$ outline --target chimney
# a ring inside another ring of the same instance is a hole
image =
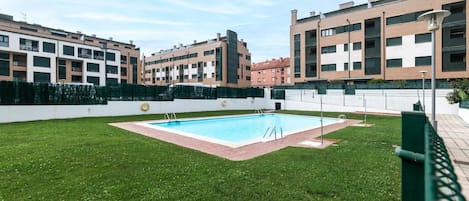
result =
[[[344,2],[346,3],[339,4],[339,8],[340,10],[343,9],[349,8],[354,6],[354,2],[352,1],[348,1],[350,2]]]
[[[109,40],[112,41],[114,39],[111,37],[109,37]]]
[[[240,39],[240,42],[244,42],[244,39]]]
[[[77,34],[81,34],[81,31],[76,31]]]
[[[176,49],[177,47],[177,45],[175,45],[174,44],[173,49]]]
[[[133,44],[133,40],[131,40],[129,41],[132,46]]]
[[[220,41],[221,35],[220,33],[217,33],[217,39],[215,40]]]
[[[297,20],[297,10],[295,9],[293,10],[291,10],[291,25],[295,25]]]
[[[316,15],[315,11],[311,11],[310,14],[311,17]]]
[[[96,34],[91,34],[91,36],[96,38]]]
[[[193,40],[193,43],[196,44],[197,42],[197,40]]]
[[[182,42],[181,44],[180,42],[179,47],[182,48],[183,46]]]

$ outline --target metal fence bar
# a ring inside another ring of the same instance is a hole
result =
[[[443,200],[460,201],[465,201],[465,199],[461,192],[462,190],[460,185],[457,180],[457,176],[453,166],[447,149],[442,138],[437,133],[427,119],[425,126],[425,142],[426,146],[425,151],[425,201]]]

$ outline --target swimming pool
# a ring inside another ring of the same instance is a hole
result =
[[[281,134],[284,136],[312,129],[320,127],[320,117],[282,114],[257,114],[254,115],[230,116],[176,121],[160,121],[141,124],[141,125],[152,128],[182,135],[198,139],[233,147],[237,147],[257,142],[273,140]],[[340,119],[329,118],[323,118],[323,124],[324,126],[344,121]]]

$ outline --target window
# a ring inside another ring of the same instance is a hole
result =
[[[61,80],[66,79],[66,61],[61,59],[59,59],[58,62],[58,79]]]
[[[453,63],[457,63],[466,62],[466,57],[465,53],[458,53],[456,54],[451,54],[450,57],[450,62]]]
[[[206,50],[208,51],[204,51],[204,56],[215,54],[213,53],[216,51],[212,50]]]
[[[82,83],[82,76],[80,76],[72,75],[72,82],[75,83]]]
[[[301,50],[301,41],[300,34],[295,34],[294,37],[294,77],[297,78],[301,77],[301,60],[300,56]]]
[[[8,53],[4,53],[0,52],[0,75],[5,76],[10,76],[10,55]]]
[[[117,85],[118,83],[118,79],[114,78],[106,78],[106,85]],[[150,81],[150,79],[147,80]]]
[[[13,80],[15,81],[19,81],[26,82],[26,72],[24,71],[13,71]]]
[[[395,37],[393,38],[387,38],[386,41],[386,46],[398,46],[402,45],[402,37]]]
[[[97,60],[104,60],[104,53],[103,51],[93,50],[93,58]]]
[[[123,67],[121,67],[121,76],[127,76],[127,68]]]
[[[117,74],[118,74],[118,67],[113,65],[107,65],[106,68],[106,73]]]
[[[353,50],[361,50],[361,42],[356,42],[354,43],[353,44]]]
[[[465,38],[465,27],[461,28],[457,28],[450,30],[450,39],[463,38]]]
[[[349,62],[345,63],[344,64],[344,70],[347,71],[348,71],[349,68],[348,65],[349,67],[348,63]]]
[[[115,61],[115,53],[107,52],[106,53],[106,60],[111,61]]]
[[[249,61],[250,59],[251,61],[251,55],[246,55],[246,58],[245,59]]]
[[[50,73],[34,72],[34,82],[47,83],[51,82],[50,81]]]
[[[431,33],[426,33],[422,34],[416,34],[415,37],[415,42],[416,44],[419,43],[431,42]]]
[[[33,65],[36,67],[45,67],[50,68],[50,58],[46,57],[44,57],[34,56],[33,59]]]
[[[26,27],[21,26],[20,28],[21,30],[25,30],[33,32],[37,32],[37,29]]]
[[[344,44],[344,52],[348,51],[348,45],[350,44]]]
[[[93,63],[87,63],[87,71],[92,72],[100,72],[99,68],[99,64]]]
[[[371,48],[375,48],[375,41],[373,40],[367,40],[365,43],[365,48],[368,48],[366,49]]]
[[[63,54],[65,55],[74,56],[74,47],[72,46],[63,45]]]
[[[78,57],[83,58],[88,58],[90,59],[92,54],[92,50],[91,49],[79,48],[78,49]]]
[[[422,11],[410,13],[402,15],[395,16],[386,18],[386,25],[390,25],[402,23],[412,22],[417,20],[418,16],[419,16],[424,13],[431,10],[424,10],[426,11]]]
[[[321,53],[325,54],[330,53],[335,53],[336,51],[336,46],[334,45],[335,46],[330,46],[322,47],[321,49]]]
[[[424,57],[416,57],[415,60],[415,66],[422,66],[431,65],[431,56],[426,56]]]
[[[386,66],[389,68],[402,67],[402,59],[387,59],[386,62]]]
[[[100,79],[99,77],[87,76],[87,81],[88,83],[92,83],[94,85],[99,85],[100,83]]]
[[[55,45],[54,43],[44,42],[43,43],[43,52],[54,53],[55,53]]]
[[[326,65],[321,65],[321,70],[324,71],[336,71],[336,64],[324,64]]]
[[[37,52],[39,51],[38,48],[38,41],[31,40],[27,39],[20,38],[20,49],[22,50],[33,51]]]
[[[0,46],[7,47],[9,47],[9,36],[4,35],[0,35]]]
[[[75,72],[82,72],[82,63],[78,62],[73,62],[72,60],[72,71]]]
[[[353,62],[353,70],[360,70],[361,68],[361,62]]]
[[[121,59],[121,64],[127,64],[127,56],[122,55],[119,57],[121,57],[120,61]]]

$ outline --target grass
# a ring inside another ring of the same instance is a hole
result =
[[[323,150],[300,148],[287,148],[246,161],[237,162],[231,161],[129,132],[106,124],[112,122],[160,119],[162,115],[145,115],[139,116],[70,119],[0,124],[0,200],[192,200],[362,200],[400,200],[400,161],[393,153],[392,145],[400,143],[400,117],[390,117],[368,116],[368,122],[376,125],[368,128],[358,127],[349,127],[327,135],[327,138],[341,139],[338,145]],[[242,114],[252,111],[222,111],[178,114],[178,118],[231,114]],[[290,113],[308,115],[319,114],[314,112],[287,111]],[[362,118],[362,115],[346,114],[350,118]],[[326,113],[326,116],[338,117],[336,113]]]

